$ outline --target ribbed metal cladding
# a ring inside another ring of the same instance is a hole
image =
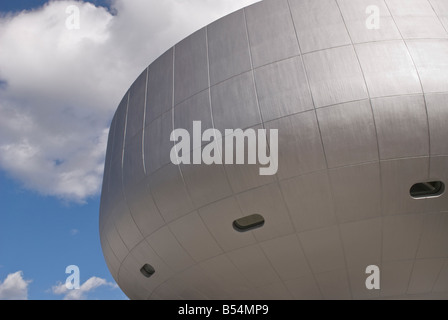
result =
[[[145,69],[132,85],[119,105],[110,129],[100,210],[100,232],[102,248],[109,270],[125,294],[132,299],[323,299],[448,298],[448,196],[446,192],[436,197],[413,198],[410,194],[411,187],[418,183],[448,182],[448,4],[444,0],[265,0],[233,13],[199,30],[170,49]],[[203,129],[278,129],[279,164],[276,176],[262,176],[255,165],[173,165],[170,160],[170,134],[174,128],[183,128],[192,133],[192,121],[201,121]],[[234,221],[254,214],[262,215],[264,226],[245,232],[238,232],[231,226]],[[377,265],[381,272],[381,289],[369,291],[365,285],[368,265]],[[366,8],[373,5],[380,11],[379,29],[368,29]],[[139,270],[148,263],[157,271],[148,279]]]

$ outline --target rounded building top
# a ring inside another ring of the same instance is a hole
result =
[[[101,201],[100,224],[101,243],[108,267],[122,290],[132,299],[223,299],[382,298],[411,297],[448,298],[447,277],[448,269],[448,194],[434,189],[448,182],[448,19],[448,7],[443,0],[374,1],[346,0],[265,0],[233,13],[199,30],[167,51],[142,72],[123,98],[113,119],[109,136]],[[226,150],[225,136],[228,129],[241,129],[244,161],[238,163],[238,143]],[[381,289],[366,288],[366,268],[377,265],[381,273]],[[259,169],[266,166],[266,156],[278,166],[274,174],[262,175]],[[192,137],[191,144],[180,144],[180,132]],[[265,154],[257,153],[256,164],[249,162],[253,150],[265,149]],[[223,144],[210,144],[220,133]],[[415,192],[431,192],[420,197]]]

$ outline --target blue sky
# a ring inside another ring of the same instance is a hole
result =
[[[34,8],[42,5],[48,1],[44,0],[27,0],[19,1],[8,0],[0,2],[0,12],[13,12]]]
[[[252,0],[194,0],[190,1],[166,0],[94,0],[90,1],[60,0],[55,1],[33,0],[1,0],[0,5],[0,259],[0,299],[127,299],[115,283],[107,268],[100,246],[98,219],[102,178],[109,125],[118,103],[137,76],[157,57],[187,35],[222,16],[256,1]],[[75,293],[65,290],[66,268],[70,265],[77,265],[80,270],[81,290]],[[80,28],[75,30],[67,28],[67,7],[76,5],[80,12]]]
[[[65,270],[68,265],[77,265],[80,269],[80,278],[81,284],[93,276],[103,278],[110,282],[114,282],[103,259],[99,240],[98,227],[99,197],[94,197],[84,205],[66,204],[54,197],[45,197],[23,189],[20,185],[10,179],[2,172],[0,176],[0,191],[2,202],[0,233],[0,279],[4,280],[8,274],[22,270],[24,279],[33,281],[28,285],[28,299],[62,299],[64,296],[52,294],[51,288],[59,282],[65,283],[66,277]],[[88,294],[88,299],[126,299],[120,289],[109,287],[99,288]]]
[[[28,299],[61,299],[65,296],[53,293],[52,287],[65,282],[69,275],[65,273],[66,267],[70,265],[77,265],[80,269],[80,278],[81,284],[91,277],[99,277],[114,285],[115,283],[108,270],[102,254],[99,238],[98,229],[99,195],[92,196],[84,204],[72,203],[50,196],[43,196],[34,191],[26,189],[19,183],[10,177],[6,171],[1,169],[0,174],[1,221],[0,226],[0,285],[8,275],[21,270],[24,281],[29,281],[28,288]],[[10,13],[37,8],[47,2],[42,0],[17,1],[8,0],[0,2],[0,13]],[[127,299],[120,289],[111,285],[105,285],[97,288],[85,294],[83,298],[94,299]],[[98,5],[107,5],[106,1],[90,1]]]
[[[40,7],[41,6],[48,2],[48,0],[22,0],[18,1],[12,0],[2,0],[0,3],[0,12],[4,13],[7,12],[15,12],[23,10],[28,10]],[[92,0],[84,2],[90,2],[98,6],[109,7],[110,1],[108,0]]]

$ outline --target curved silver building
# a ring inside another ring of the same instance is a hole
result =
[[[131,86],[118,107],[110,128],[101,201],[100,224],[101,243],[110,273],[130,299],[307,299],[448,298],[448,196],[444,186],[448,180],[448,2],[443,0],[266,0],[235,12],[199,30],[170,49],[150,65]],[[183,128],[192,133],[193,121],[201,121],[202,129],[278,129],[278,170],[275,175],[259,175],[259,164],[173,164],[169,156],[175,142],[169,139],[174,129]],[[373,265],[379,267],[376,273],[365,272]]]

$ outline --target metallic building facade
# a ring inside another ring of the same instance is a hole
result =
[[[437,197],[414,199],[409,192],[414,183],[433,181],[448,182],[448,0],[265,0],[233,13],[199,30],[170,49],[150,65],[131,86],[118,107],[110,128],[101,201],[100,230],[102,248],[110,271],[122,290],[132,299],[361,299],[384,298],[448,298],[448,196],[446,192]],[[173,165],[170,160],[170,134],[175,127],[191,130],[193,120],[202,120],[202,129],[262,128],[279,130],[279,169],[275,176],[260,176],[256,165]],[[242,233],[232,227],[233,220],[256,213],[265,217],[264,227]],[[367,265],[377,265],[380,269],[380,290],[366,290]],[[368,29],[366,8],[373,5],[379,10],[379,29]],[[139,269],[149,263],[156,271],[150,278],[145,277]]]

